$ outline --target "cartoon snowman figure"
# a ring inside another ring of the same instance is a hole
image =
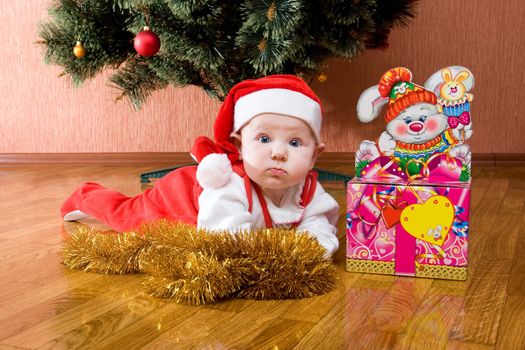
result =
[[[378,85],[373,86],[364,91],[359,99],[357,107],[357,114],[360,121],[367,123],[377,118],[383,106],[387,105],[385,119],[387,123],[385,132],[381,134],[377,143],[366,140],[361,143],[356,154],[356,164],[364,159],[370,161],[382,155],[393,157],[403,165],[412,159],[427,161],[432,155],[446,152],[461,161],[463,165],[470,166],[471,158],[470,146],[463,144],[464,134],[460,128],[452,129],[449,125],[448,118],[437,103],[438,98],[435,93],[424,88],[412,82],[412,73],[406,68],[400,67],[391,69],[382,75]]]

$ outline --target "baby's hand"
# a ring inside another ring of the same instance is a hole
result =
[[[375,159],[379,157],[379,151],[376,144],[371,141],[365,140],[360,143],[360,144],[358,149],[356,153],[356,163],[363,160],[367,160],[370,161]]]
[[[387,156],[389,156],[393,155],[396,144],[396,142],[393,138],[389,133],[385,131],[381,135],[378,142],[380,151],[383,153]]]

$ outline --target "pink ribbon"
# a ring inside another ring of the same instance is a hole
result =
[[[462,162],[456,158],[445,154],[441,154],[438,156],[434,156],[430,158],[427,162],[428,170],[428,175],[425,179],[431,182],[459,181],[462,170]]]
[[[399,186],[393,189],[400,192],[396,194],[388,194],[389,199],[382,198],[378,193],[385,193],[389,185],[368,185],[365,190],[357,207],[352,211],[350,227],[353,237],[363,241],[363,243],[373,238],[377,230],[382,211],[386,207],[392,205],[393,207],[404,206],[418,202],[418,198],[413,192],[409,190],[399,191]],[[398,218],[393,218],[395,226],[395,243],[396,250],[395,269],[395,273],[399,275],[415,276],[415,255],[416,239],[402,228]]]
[[[365,167],[365,171],[361,175],[362,179],[376,180],[380,182],[395,182],[403,184],[408,184],[415,180],[425,180],[429,182],[444,182],[459,181],[462,169],[462,162],[456,158],[446,154],[440,153],[430,157],[426,162],[415,160],[412,161],[423,165],[419,174],[411,175],[406,174],[392,158],[384,156],[380,156],[372,161]]]

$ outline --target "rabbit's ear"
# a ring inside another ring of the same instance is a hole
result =
[[[472,73],[468,68],[461,66],[450,66],[439,70],[432,74],[427,80],[424,85],[426,89],[434,92],[438,97],[439,95],[441,85],[447,82],[445,75],[449,75],[451,80],[453,75],[457,75],[456,78],[457,82],[460,75],[460,73],[464,71],[468,73],[462,81],[463,85],[464,85],[467,92],[473,88],[474,84],[474,77]]]
[[[441,72],[443,80],[443,81],[447,83],[452,81],[452,76],[451,72],[449,68],[443,68]]]
[[[372,120],[376,119],[380,112],[382,107],[388,102],[388,97],[382,97],[379,92],[378,84],[367,89],[363,92],[359,98],[357,105],[357,115],[359,120],[365,123],[371,122]]]
[[[465,80],[469,77],[469,72],[465,70],[460,72],[456,75],[456,76],[454,80],[457,82],[461,82]]]
[[[448,67],[453,75],[456,75],[455,81],[460,82],[464,85],[465,89],[467,92],[471,91],[475,84],[475,81],[473,73],[467,68],[463,66],[451,66],[449,67]],[[460,80],[462,76],[462,74],[466,74],[464,78]]]
[[[444,84],[442,77],[441,70],[438,70],[429,77],[424,84],[425,89],[434,92],[438,97],[439,95],[441,86]]]

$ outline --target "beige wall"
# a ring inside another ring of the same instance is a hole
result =
[[[356,121],[355,110],[356,100],[362,90],[376,83],[383,72],[394,66],[406,66],[413,71],[415,81],[422,84],[431,73],[444,66],[458,64],[469,67],[476,77],[475,98],[473,105],[474,135],[471,143],[474,153],[525,153],[525,118],[521,117],[520,105],[525,102],[523,87],[525,76],[523,65],[525,52],[525,2],[518,0],[496,2],[491,0],[429,1],[419,3],[417,17],[409,28],[395,29],[391,36],[389,49],[368,52],[352,62],[334,60],[327,63],[328,81],[322,84],[315,81],[312,85],[324,102],[326,112],[323,136],[327,144],[327,152],[353,152],[362,138],[376,139],[385,124],[380,118],[367,126]],[[0,33],[1,48],[0,53],[0,153],[51,152],[184,152],[189,150],[195,137],[202,134],[210,135],[212,122],[219,105],[194,86],[180,89],[169,88],[153,95],[141,111],[135,112],[128,102],[112,102],[117,92],[108,86],[107,74],[87,83],[81,88],[73,88],[67,78],[57,78],[61,67],[43,65],[42,60],[43,49],[33,43],[38,39],[37,24],[46,18],[50,0],[0,0],[0,19],[3,29]]]

